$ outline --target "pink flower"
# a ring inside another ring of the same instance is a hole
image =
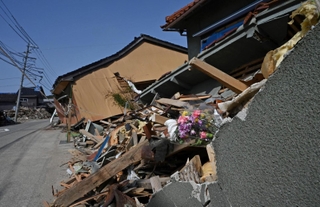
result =
[[[200,138],[202,139],[206,139],[207,137],[207,133],[203,131],[201,132],[200,133]]]
[[[200,116],[201,112],[200,110],[195,110],[192,115],[194,118],[198,118]]]
[[[190,119],[186,116],[180,116],[178,120],[178,123],[181,124],[185,123]]]

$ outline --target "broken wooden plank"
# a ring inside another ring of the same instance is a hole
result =
[[[148,141],[146,140],[143,142],[138,144],[138,145],[127,152],[121,157],[112,161],[98,170],[98,171],[82,181],[76,184],[67,190],[61,195],[58,197],[54,203],[54,205],[59,206],[68,206],[95,188],[99,186],[104,182],[112,177],[117,173],[126,168],[132,164],[137,162],[141,160],[141,151],[143,147],[148,145]]]
[[[44,207],[50,207],[49,203],[47,201],[43,201],[43,203]]]
[[[95,145],[94,145],[93,149],[97,149],[98,148],[104,143],[105,139],[103,139],[100,141]]]
[[[207,144],[209,145],[206,145],[207,155],[208,153],[209,162],[205,163],[202,167],[202,170],[203,174],[201,178],[201,182],[211,182],[217,180],[217,176],[216,163],[215,153],[213,148],[211,144]]]
[[[224,85],[229,88],[236,93],[238,93],[238,94],[245,90],[248,86],[242,82],[236,79],[220,70],[213,66],[195,57],[189,61],[189,63],[190,65],[209,76],[214,79],[215,79]]]
[[[258,65],[261,67],[261,65],[263,61],[264,57],[263,57],[256,59],[239,67],[235,69],[230,72],[230,75],[236,78],[239,75],[236,75],[236,74],[245,70],[247,70],[247,68],[249,68],[253,66]]]
[[[187,163],[180,171],[180,180],[185,181],[193,181],[196,183],[200,183],[201,169],[202,164],[201,163],[200,156],[198,155],[196,155],[188,162]]]
[[[69,167],[72,172],[74,175],[78,183],[79,181],[80,183],[81,179],[76,173],[72,165],[70,164],[72,163],[69,163]]]
[[[145,189],[151,190],[152,188],[151,182],[150,179],[141,179],[137,180],[137,186],[139,187],[143,187]],[[167,183],[170,179],[170,177],[160,177],[159,179],[161,183],[162,186],[166,184],[167,184]]]
[[[145,141],[146,140],[146,136],[144,135],[142,136],[141,137],[139,143],[141,143]]]
[[[147,124],[143,126],[143,129],[145,133],[147,139],[150,139],[152,135],[156,135],[156,133],[152,130],[152,126],[151,123],[147,123]]]
[[[102,195],[106,195],[110,192],[103,192],[96,195],[94,195],[90,197],[75,203],[76,204],[74,204],[69,207],[75,207],[81,204],[83,204],[88,201],[94,199],[95,199],[100,196]]]
[[[93,135],[89,132],[83,129],[80,129],[79,132],[87,137],[92,140],[96,142],[97,143],[99,143],[101,139],[100,139]]]
[[[101,123],[111,126],[115,125],[111,123],[103,120],[100,120]]]
[[[162,189],[161,180],[160,182],[159,176],[153,176],[155,177],[151,177],[150,180],[150,181],[152,188],[153,193],[155,193]]]
[[[134,146],[138,144],[138,138],[136,130],[132,130],[132,136],[131,134],[133,141],[132,139],[133,143],[133,147]]]
[[[194,100],[194,101],[198,100],[207,99],[211,97],[211,95],[201,95],[191,94],[189,95],[181,95],[179,98],[179,100],[184,101],[190,101]]]
[[[164,124],[169,118],[159,115],[155,113],[150,117],[150,121],[162,124],[164,125]]]
[[[176,100],[165,98],[161,98],[155,101],[162,104],[173,105],[171,106],[182,107],[188,107],[189,105],[189,103],[178,100]]]
[[[72,186],[63,182],[60,182],[60,184],[62,187],[69,188]]]

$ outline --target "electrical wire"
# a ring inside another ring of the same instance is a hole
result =
[[[17,20],[2,0],[0,0],[0,1],[3,5],[2,7],[0,4],[0,8],[4,13],[7,18],[7,19],[2,15],[0,13],[0,15],[4,20],[22,40],[31,45],[31,46],[35,52],[38,58],[42,63],[45,67],[46,69],[53,77],[58,75],[54,69],[53,69],[41,50],[37,44],[24,29],[19,23]],[[16,61],[15,57],[10,56],[15,60]],[[9,53],[7,49],[7,53],[11,54],[11,52],[10,51]],[[7,62],[8,64],[8,61],[4,61]]]
[[[22,77],[13,77],[9,78],[5,78],[1,79],[0,80],[4,80],[15,79],[20,79]]]
[[[19,67],[13,60],[4,50],[0,45],[0,52],[4,53],[4,55],[6,55],[12,62],[23,74],[34,86],[38,86],[29,78],[31,77],[27,76],[25,72],[20,68]],[[54,105],[57,111],[60,111],[58,112],[63,113],[56,105],[54,102],[50,101],[50,103]],[[50,99],[43,93],[40,89],[40,94],[46,98],[46,99]]]
[[[17,85],[2,85],[4,86],[0,86],[1,87],[6,87],[19,86]]]
[[[12,20],[11,21],[14,25],[20,32],[20,34],[21,34],[29,41],[26,43],[31,43],[34,45],[32,46],[37,46],[37,45],[33,40],[27,33],[23,28],[18,22],[16,19],[5,4],[2,0],[0,0],[1,2],[4,6],[6,10],[6,12],[0,5],[0,7],[4,12],[8,18],[8,19]],[[8,12],[9,14],[6,13]]]

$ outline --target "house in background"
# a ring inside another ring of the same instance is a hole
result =
[[[34,107],[43,106],[44,104],[44,95],[43,97],[44,92],[43,88],[40,86],[38,87],[23,87],[21,91],[20,98],[20,106],[30,107]],[[17,97],[19,91],[16,92],[18,93],[0,93],[0,110],[9,110],[13,109],[16,105]]]
[[[9,110],[13,109],[16,105],[17,95],[16,93],[0,93],[0,111],[5,110]]]
[[[44,104],[44,99],[45,97],[41,94],[44,94],[44,91],[42,87],[41,86],[39,87],[24,87],[21,89],[20,100],[20,106],[30,107],[34,107],[43,106]]]
[[[109,118],[123,113],[125,100],[121,100],[119,93],[124,91],[129,87],[128,81],[134,84],[136,90],[142,90],[154,82],[165,73],[169,73],[172,69],[181,66],[188,59],[187,54],[187,49],[183,47],[142,34],[141,36],[136,38],[124,48],[115,54],[100,60],[58,77],[54,83],[52,92],[55,97],[55,105],[60,119],[62,123],[66,123],[67,119],[66,115],[72,105],[72,112],[71,123],[74,124],[82,119],[94,121]]]
[[[275,1],[265,0],[223,1],[195,0],[190,3],[171,15],[166,17],[166,22],[161,28],[165,31],[173,31],[185,36],[187,36],[188,48],[188,56],[189,62],[173,71],[169,75],[154,83],[142,92],[140,96],[142,102],[150,104],[156,94],[161,97],[171,98],[177,91],[183,94],[208,94],[218,98],[223,98],[218,92],[223,87],[229,87],[235,93],[240,93],[244,89],[254,83],[260,81],[264,78],[260,70],[264,58],[268,52],[277,48],[286,42],[302,29],[300,24],[305,17],[300,15],[295,17],[293,24],[287,24],[291,20],[290,15],[301,5],[301,1],[295,0],[281,0]],[[211,71],[221,71],[236,79],[235,83],[242,87],[239,88],[226,85],[224,81],[216,78],[216,72]],[[200,69],[204,64],[207,70]],[[194,58],[195,62],[189,61]]]

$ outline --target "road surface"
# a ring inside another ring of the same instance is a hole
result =
[[[61,133],[61,129],[51,129],[49,126],[49,120],[31,120],[21,124],[0,127],[0,207],[32,207],[43,206],[43,201],[53,202],[53,198],[51,188],[52,184],[57,190],[60,181],[67,178],[66,166],[60,168],[60,165],[68,161],[71,157],[67,150],[73,147],[71,143],[65,143],[66,137],[65,133]]]

